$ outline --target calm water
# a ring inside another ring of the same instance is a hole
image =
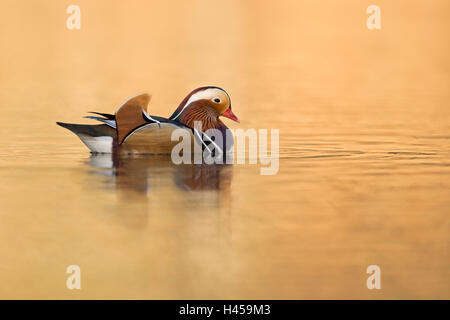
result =
[[[82,30],[70,31],[65,28],[65,2],[4,1],[0,26],[0,133],[3,141],[0,151],[0,298],[277,298],[449,298],[450,124],[449,1],[376,1],[382,11],[382,30],[370,32],[366,27],[365,5],[358,1],[346,1],[345,7],[334,1],[285,1],[262,5],[260,1],[199,1],[194,4],[164,5],[141,0],[121,4],[108,1],[77,1],[82,11]],[[258,165],[211,166],[175,166],[163,157],[146,157],[120,160],[114,164],[109,156],[92,156],[74,135],[56,126],[55,121],[90,122],[80,117],[90,110],[112,112],[127,97],[145,90],[152,92],[151,113],[167,117],[190,90],[201,85],[220,85],[229,92],[241,124],[227,122],[231,128],[280,128],[280,169],[276,176],[260,176]],[[366,268],[373,263],[382,267],[381,291],[366,289]],[[67,265],[80,265],[82,273],[82,290],[66,290]]]

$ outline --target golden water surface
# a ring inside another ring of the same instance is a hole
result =
[[[445,0],[369,1],[219,1],[1,0],[0,5],[0,298],[84,298],[217,299],[222,298],[287,299],[334,298],[380,299],[401,298],[450,298],[449,216],[450,212],[450,2]],[[271,176],[260,175],[260,165],[206,166],[176,166],[163,157],[146,157],[113,161],[109,156],[91,156],[85,146],[70,132],[55,125],[55,121],[94,123],[81,117],[88,111],[113,112],[124,99],[140,91],[152,92],[151,114],[169,116],[189,91],[203,85],[216,85],[227,89],[241,124],[225,121],[230,128],[280,129],[280,172]],[[72,3],[81,6],[81,30],[66,29],[66,7]],[[66,289],[66,267],[77,264],[81,269],[81,290]],[[381,8],[381,30],[368,30],[366,7],[374,3]],[[368,265],[381,267],[381,290],[369,290],[366,286]]]

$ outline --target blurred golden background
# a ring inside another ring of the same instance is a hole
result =
[[[450,119],[449,2],[444,0],[308,1],[203,1],[2,0],[0,4],[0,133],[3,141],[0,153],[0,269],[0,298],[42,298],[259,299],[355,298],[360,299],[421,298],[450,298],[449,291]],[[86,111],[113,112],[124,99],[140,91],[152,92],[151,114],[169,116],[188,92],[204,84],[221,86],[231,95],[233,108],[242,123],[227,123],[231,128],[280,128],[280,172],[274,176],[260,176],[258,166],[244,165],[205,168],[175,167],[160,158],[124,161],[115,168],[108,157],[90,157],[87,150],[74,135],[56,126],[54,121],[79,122]],[[65,267],[73,264],[81,266],[82,290],[67,290]],[[382,290],[367,290],[365,268],[372,264],[381,266]],[[66,8],[73,3],[81,8],[81,30],[66,29]],[[381,30],[368,30],[366,8],[373,3],[381,8]]]

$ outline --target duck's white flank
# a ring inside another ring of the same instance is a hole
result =
[[[97,153],[112,153],[113,139],[112,137],[108,136],[101,136],[95,137],[88,135],[82,134],[78,134],[78,136],[81,140],[92,152]]]

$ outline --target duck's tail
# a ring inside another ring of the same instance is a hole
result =
[[[92,152],[97,153],[112,153],[114,141],[118,140],[117,139],[117,134],[115,129],[105,124],[95,125],[71,124],[69,123],[55,122],[60,126],[69,130],[76,134],[80,139]]]

